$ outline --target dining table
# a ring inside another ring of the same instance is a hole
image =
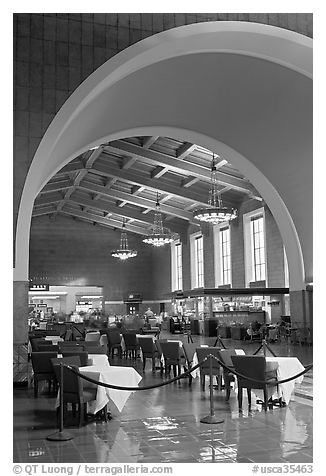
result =
[[[88,356],[90,366],[91,365],[102,366],[107,367],[105,366],[110,366],[110,363],[107,355],[105,354],[93,354],[89,353]]]
[[[266,356],[266,362],[275,362],[278,364],[277,371],[277,380],[279,381],[284,380],[293,376],[303,371],[305,368],[302,364],[297,357],[272,357]],[[272,396],[272,399],[279,400],[281,397],[283,404],[288,405],[293,398],[294,392],[296,386],[301,384],[305,375],[301,375],[301,376],[287,382],[279,384],[277,389]],[[253,388],[252,392],[257,399],[262,400],[264,399],[263,390]],[[237,378],[234,385],[234,389],[237,393]]]
[[[266,357],[267,362],[278,362],[277,377],[278,381],[286,379],[295,375],[303,371],[305,368],[302,364],[297,357]],[[279,384],[278,391],[276,395],[278,398],[281,397],[283,402],[288,405],[290,401],[293,397],[294,391],[296,386],[301,384],[305,375],[301,375],[301,376],[287,382]]]
[[[142,378],[140,374],[132,367],[118,366],[91,365],[89,366],[79,367],[79,372],[84,375],[102,383],[110,384],[123,387],[137,387]],[[93,401],[88,403],[88,413],[95,414],[106,406],[109,402],[114,404],[118,411],[122,411],[129,397],[134,392],[130,390],[118,390],[97,385],[97,390],[96,399]],[[84,380],[85,387],[96,385]]]

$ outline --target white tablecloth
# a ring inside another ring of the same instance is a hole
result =
[[[278,380],[286,379],[299,373],[303,371],[304,367],[299,360],[295,357],[266,357],[266,361],[271,362],[276,362],[280,365],[277,370],[277,376]],[[303,375],[296,379],[279,385],[279,396],[281,396],[283,401],[287,404],[289,403],[296,384],[300,384],[303,380]]]
[[[111,366],[106,368],[96,365],[91,366],[81,367],[78,370],[84,375],[101,382],[121,386],[126,386],[137,387],[142,378],[133,367]],[[103,408],[109,401],[109,400],[113,402],[119,411],[121,412],[128,398],[132,392],[131,391],[119,390],[98,386],[97,391],[96,399],[94,402],[90,402],[88,408],[88,412],[94,414]],[[84,385],[92,385],[88,382],[84,381]]]
[[[90,331],[92,332],[88,332],[85,337],[85,342],[94,341],[99,341],[101,336],[99,331]]]
[[[92,353],[88,354],[88,359],[89,359],[93,362],[89,365],[94,365],[103,367],[110,366],[110,364],[108,358],[106,354],[90,354]]]
[[[63,341],[64,339],[59,336],[45,336],[45,340],[47,341],[51,341],[53,345],[54,344],[58,344],[56,343]]]

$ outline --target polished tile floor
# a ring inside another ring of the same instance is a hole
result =
[[[313,462],[312,435],[312,371],[305,375],[302,385],[297,387],[289,406],[263,412],[259,403],[248,413],[245,399],[242,414],[238,411],[236,395],[232,391],[230,402],[225,402],[224,391],[214,390],[214,405],[216,417],[224,422],[213,425],[201,423],[199,419],[209,414],[209,386],[203,393],[196,378],[190,388],[186,379],[157,389],[133,392],[121,413],[111,406],[113,419],[107,423],[91,420],[82,428],[75,427],[69,419],[66,430],[73,436],[72,440],[64,442],[50,442],[45,438],[56,431],[56,421],[54,409],[55,396],[48,394],[45,387],[38,398],[34,400],[32,388],[14,388],[13,462],[20,463],[164,463],[307,463]],[[283,343],[269,345],[278,356],[297,356],[304,366],[312,362],[312,347]],[[248,355],[253,353],[260,344],[226,340],[226,347],[243,347]],[[162,382],[159,373],[152,375],[149,362],[142,381],[143,385]],[[142,375],[140,358],[135,361],[115,357],[110,365],[133,365]],[[194,336],[195,342],[213,344],[216,339]],[[187,340],[186,336],[175,336],[171,338]]]

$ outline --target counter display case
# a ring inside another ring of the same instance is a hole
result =
[[[257,324],[261,325],[270,323],[271,319],[275,314],[275,306],[273,310],[274,314],[270,313],[270,304],[275,302],[279,303],[279,312],[281,313],[284,306],[284,298],[289,292],[289,288],[257,288],[225,289],[216,288],[212,289],[201,289],[186,291],[172,299],[180,315],[191,323],[191,334],[203,334],[206,336],[215,336],[220,335],[221,338],[242,339],[246,337],[246,332],[250,325]]]

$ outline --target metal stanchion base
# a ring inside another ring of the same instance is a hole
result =
[[[210,424],[215,424],[222,423],[225,421],[223,420],[218,420],[217,416],[215,415],[209,415],[205,417],[203,417],[200,421],[200,422]]]
[[[65,431],[59,431],[57,432],[52,434],[45,438],[48,440],[51,441],[66,441],[70,440],[74,438],[71,434]]]

